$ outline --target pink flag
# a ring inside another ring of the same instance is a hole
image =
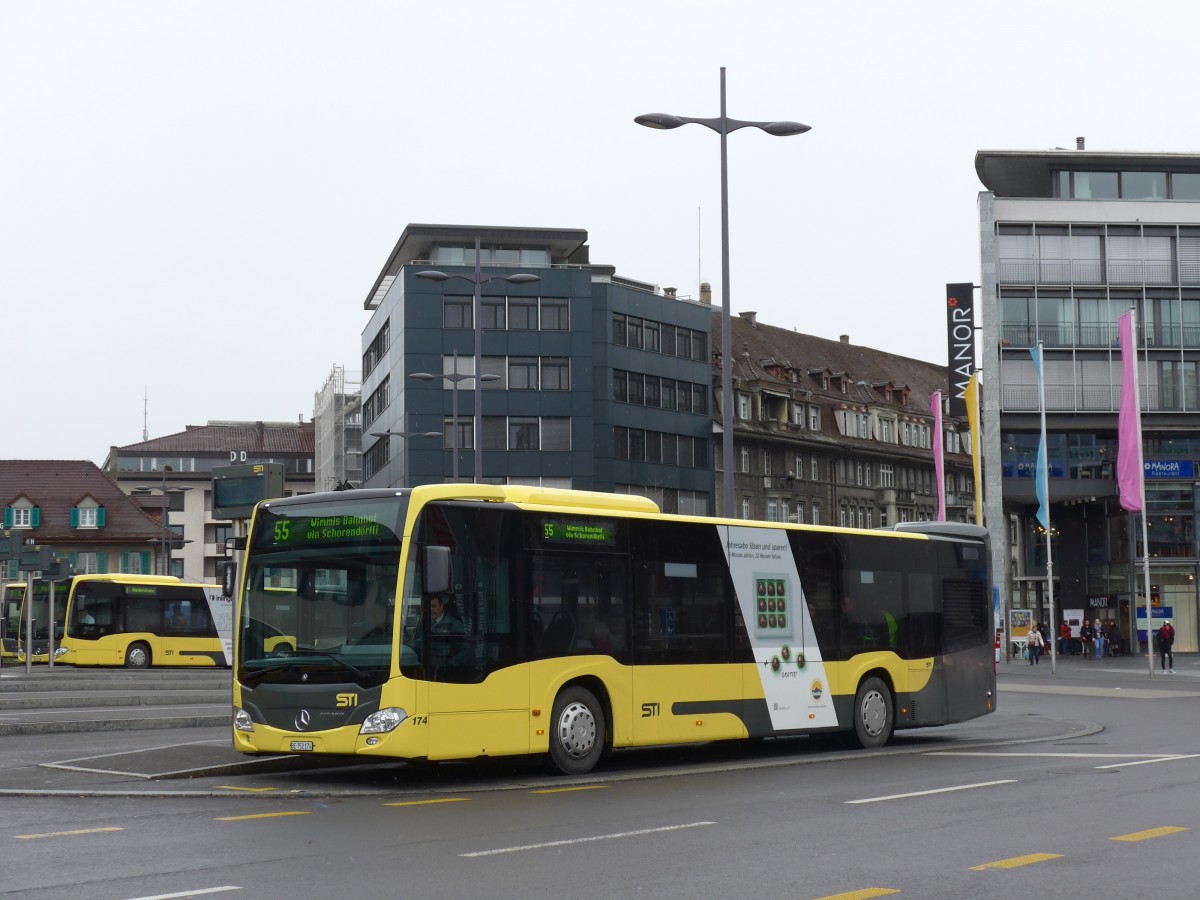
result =
[[[1129,311],[1119,318],[1119,340],[1122,365],[1122,383],[1119,408],[1118,427],[1117,474],[1120,507],[1127,510],[1138,511],[1142,509],[1141,437],[1139,403],[1136,374],[1136,346],[1133,333],[1133,312]]]
[[[945,508],[945,483],[943,473],[944,464],[943,455],[942,412],[942,396],[940,391],[935,391],[931,397],[931,411],[934,417],[933,444],[935,475],[937,484],[938,506],[937,521],[946,521]]]

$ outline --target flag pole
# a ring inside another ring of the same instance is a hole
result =
[[[1035,484],[1035,489],[1039,502],[1038,519],[1045,530],[1046,542],[1047,588],[1049,620],[1046,624],[1050,637],[1050,657],[1052,674],[1056,674],[1057,641],[1056,636],[1053,579],[1052,535],[1049,513],[1048,464],[1045,393],[1043,370],[1043,346],[1040,340],[1030,351],[1034,361],[1038,380],[1040,423],[1040,437]]]
[[[943,435],[942,428],[942,396],[940,391],[934,391],[931,396],[931,410],[934,420],[933,449],[935,473],[937,484],[938,507],[936,521],[943,523],[946,519],[944,461]]]

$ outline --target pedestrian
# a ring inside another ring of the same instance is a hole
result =
[[[1095,618],[1093,625],[1093,630],[1095,646],[1094,650],[1095,657],[1098,661],[1104,657],[1105,636],[1104,628],[1099,618]]]
[[[1081,652],[1084,659],[1088,658],[1088,655],[1093,643],[1094,638],[1094,634],[1092,626],[1086,618],[1084,618],[1080,627],[1080,631],[1079,635],[1081,646]]]
[[[1123,655],[1123,636],[1119,624],[1116,620],[1111,620],[1108,631],[1108,637],[1111,655],[1115,657]]]
[[[1175,636],[1175,631],[1169,619],[1159,629],[1157,636],[1161,665],[1163,672],[1175,673],[1173,666],[1173,644]]]
[[[1038,622],[1034,622],[1028,633],[1027,640],[1027,646],[1029,657],[1029,665],[1039,664],[1041,654],[1045,645],[1045,640],[1038,626]]]
[[[1061,622],[1059,631],[1060,643],[1060,653],[1064,656],[1069,655],[1070,651],[1071,631],[1070,625],[1066,619]]]

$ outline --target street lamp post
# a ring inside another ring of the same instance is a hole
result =
[[[455,483],[459,479],[459,429],[458,406],[458,387],[461,382],[477,377],[472,373],[458,373],[458,354],[456,349],[453,354],[453,373],[437,375],[424,372],[411,373],[410,378],[422,381],[432,381],[438,379],[453,382],[452,412],[452,477]],[[481,430],[474,433],[476,458],[480,460],[480,450]],[[491,374],[478,376],[479,381],[488,382],[499,380],[500,376]],[[477,463],[477,484],[481,481],[480,467]],[[477,395],[476,412],[479,408],[479,399]]]
[[[636,116],[634,122],[644,126],[657,129],[673,129],[686,124],[700,124],[718,133],[721,140],[721,237],[722,259],[722,421],[723,515],[732,518],[734,499],[733,464],[733,412],[730,284],[727,152],[727,134],[745,127],[753,127],[775,136],[791,136],[809,131],[811,126],[791,121],[748,121],[729,118],[726,114],[725,67],[720,67],[720,116],[716,118],[697,118],[655,113]]]
[[[160,561],[158,568],[162,570],[160,574],[169,576],[169,553],[168,549],[169,535],[169,517],[168,498],[171,493],[181,495],[185,492],[191,490],[191,486],[175,486],[168,488],[166,479],[167,467],[163,467],[161,487],[156,490],[160,491],[161,503]],[[133,490],[143,493],[153,493],[157,488],[146,486],[138,486]],[[173,539],[171,543],[173,547]]]
[[[474,362],[477,379],[474,388],[476,393],[473,423],[474,453],[474,481],[479,484],[483,482],[482,448],[482,381],[498,380],[498,375],[487,379],[481,374],[482,358],[481,285],[496,280],[521,285],[540,281],[540,276],[528,273],[518,273],[506,276],[497,274],[485,275],[481,273],[481,240],[477,236],[474,242],[475,264],[473,275],[457,274],[452,275],[438,270],[428,270],[415,273],[415,277],[438,282],[457,278],[470,282],[474,285],[473,300]],[[457,481],[457,457],[455,463],[455,478]]]
[[[403,473],[401,481],[401,487],[412,487],[409,465],[409,439],[416,437],[444,437],[443,432],[426,431],[422,432],[408,430],[396,431],[370,432],[372,436],[383,438],[394,436],[403,439]]]

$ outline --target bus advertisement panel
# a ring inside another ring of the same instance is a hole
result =
[[[124,666],[130,668],[157,666],[230,666],[232,661],[232,598],[223,596],[221,586],[185,583],[176,577],[108,574],[78,576],[73,580],[66,613],[66,630],[55,660],[78,666]]]
[[[996,704],[986,531],[957,523],[916,523],[875,531],[665,515],[647,498],[513,486],[447,485],[318,494],[265,502],[256,507],[239,582],[234,663],[234,746],[243,753],[337,754],[439,760],[522,754],[542,754],[558,772],[587,772],[609,748],[845,731],[867,748],[885,745],[895,729],[940,725],[989,714]]]

